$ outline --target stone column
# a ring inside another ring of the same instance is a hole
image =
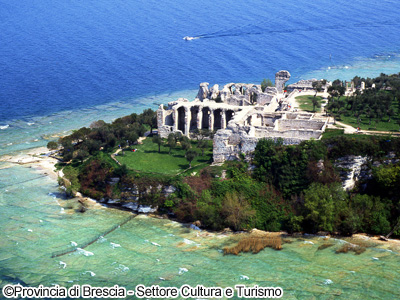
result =
[[[226,128],[226,110],[223,109],[221,112],[221,128],[224,129]]]
[[[164,116],[164,112],[163,105],[161,104],[158,109],[157,112],[157,126],[160,127],[164,125],[164,120],[165,122]]]
[[[199,108],[197,116],[197,129],[200,130],[202,129],[202,125],[203,113],[202,106],[199,106]]]
[[[212,131],[214,130],[214,110],[211,110],[210,108],[209,123],[209,130]]]
[[[185,127],[184,125],[185,130],[184,135],[189,136],[190,129],[191,113],[190,107],[185,107]]]
[[[173,131],[177,131],[178,129],[178,109],[177,107],[173,109],[173,122],[174,120],[173,127]]]

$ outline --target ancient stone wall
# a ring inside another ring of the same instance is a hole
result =
[[[209,90],[209,83],[201,83],[197,97],[194,101],[190,102],[186,99],[181,99],[168,103],[168,109],[164,109],[162,105],[157,111],[157,120],[160,137],[166,138],[172,132],[179,132],[189,137],[191,132],[202,129],[217,131],[214,138],[213,158],[215,162],[236,159],[242,153],[249,154],[253,152],[260,138],[283,139],[285,144],[297,144],[304,140],[312,138],[318,139],[325,129],[326,120],[314,120],[314,114],[301,112],[297,113],[282,111],[287,104],[282,94],[285,82],[290,78],[290,73],[286,71],[280,71],[276,74],[275,87],[268,87],[263,93],[260,85],[237,83],[226,84],[220,92],[217,84]]]
[[[277,125],[276,129],[280,131],[290,130],[295,129],[302,129],[307,130],[305,129],[321,130],[322,128],[325,123],[322,121],[307,120],[291,119],[279,119],[281,120],[277,120]]]
[[[257,137],[257,132],[254,136],[250,136],[247,132],[251,133],[252,129],[238,126],[239,127],[218,131],[213,140],[213,159],[215,163],[220,163],[229,160],[237,160],[242,152],[249,158],[254,151],[260,138],[266,138],[275,140],[279,139],[283,139],[283,143],[286,145],[293,144],[298,144],[304,140],[302,134],[298,133],[301,138],[293,136],[283,137],[279,134],[273,135],[268,134]],[[256,133],[257,129],[255,129]]]

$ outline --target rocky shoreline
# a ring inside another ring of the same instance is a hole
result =
[[[59,161],[54,157],[52,157],[53,151],[49,151],[46,147],[40,147],[20,152],[15,155],[5,155],[0,158],[0,162],[5,162],[10,164],[2,168],[12,167],[13,165],[17,164],[27,168],[32,168],[42,175],[50,178],[56,181],[58,177],[63,175],[62,172],[55,170],[55,164]],[[150,217],[169,219],[172,221],[177,221],[165,215],[162,216],[155,213],[157,209],[147,209],[151,207],[144,207],[141,209],[136,204],[132,203],[129,205],[125,203],[121,205],[115,201],[109,201],[105,204],[85,196],[78,192],[75,196],[78,202],[86,209],[120,209],[146,215]],[[266,232],[255,228],[251,230],[237,233],[250,233],[277,234],[288,237],[304,237],[302,238],[313,237],[336,238],[341,239],[341,236],[331,236],[327,233],[313,234],[302,233],[289,234],[286,232]],[[394,247],[400,251],[400,239],[389,239],[386,241],[381,240],[379,236],[373,236],[363,233],[353,234],[352,237],[362,239],[369,240],[382,246],[389,247]],[[236,234],[229,230],[224,230],[221,232],[213,232],[205,230],[201,230],[196,224],[181,224],[195,230],[199,230],[199,235],[204,237],[216,234]],[[169,192],[173,192],[171,189]]]

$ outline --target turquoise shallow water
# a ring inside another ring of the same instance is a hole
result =
[[[309,236],[298,239],[293,238],[291,244],[284,244],[281,251],[266,249],[256,255],[244,254],[237,256],[224,256],[220,250],[230,243],[230,237],[222,234],[201,232],[189,229],[178,223],[167,220],[150,218],[143,215],[136,218],[82,250],[61,257],[51,258],[52,253],[70,247],[71,243],[82,244],[126,219],[129,213],[99,206],[84,213],[75,212],[76,201],[63,199],[55,182],[34,169],[21,166],[10,166],[1,162],[0,167],[0,242],[0,286],[13,282],[21,282],[30,286],[59,284],[68,287],[74,284],[88,284],[100,286],[117,284],[133,290],[137,284],[179,287],[183,284],[226,287],[239,284],[280,287],[284,290],[284,299],[394,299],[400,297],[400,275],[398,271],[400,256],[396,249],[369,248],[361,255],[333,253],[344,241],[334,240],[335,246],[318,251],[318,246],[324,242],[322,238]],[[333,283],[327,284],[328,278]]]
[[[371,77],[384,73],[396,73],[400,71],[398,1],[333,1],[289,0],[283,6],[281,1],[191,1],[60,1],[22,1],[3,0],[0,4],[0,66],[0,155],[19,152],[25,149],[46,145],[48,141],[99,119],[107,121],[183,97],[193,100],[199,83],[260,82],[264,77],[272,79],[276,71],[287,68],[292,74],[291,82],[312,77],[349,80],[355,75]],[[222,235],[201,236],[171,221],[139,217],[89,246],[83,251],[52,259],[52,253],[68,247],[74,242],[79,244],[97,236],[127,218],[127,212],[103,208],[92,209],[83,214],[74,212],[74,200],[65,200],[59,192],[56,182],[29,168],[0,163],[0,287],[12,281],[32,286],[59,284],[65,286],[87,283],[100,286],[117,284],[132,288],[138,284],[172,286],[180,286],[185,283],[224,287],[242,283],[249,285],[278,286],[284,288],[284,299],[400,299],[399,254],[372,247],[358,257],[352,254],[333,254],[336,246],[320,251],[315,250],[322,241],[318,238],[307,238],[312,244],[296,239],[278,252],[267,248],[257,255],[223,256],[220,251],[229,238]],[[186,35],[204,37],[188,42],[181,40]],[[332,284],[323,284],[329,279]]]

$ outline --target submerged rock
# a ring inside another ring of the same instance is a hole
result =
[[[141,205],[138,210],[139,213],[152,213],[156,212],[158,208],[157,207],[153,208],[151,206],[147,206]]]

